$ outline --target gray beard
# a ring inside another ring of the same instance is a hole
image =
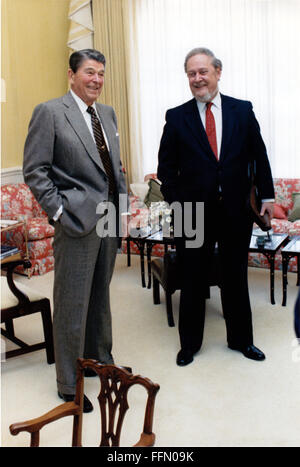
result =
[[[211,102],[213,98],[217,95],[218,91],[218,86],[215,91],[212,93],[207,92],[204,96],[200,97],[197,96],[197,100],[201,102],[206,103]]]

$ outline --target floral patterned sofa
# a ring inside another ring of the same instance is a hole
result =
[[[25,257],[26,251],[26,239],[25,228],[27,235],[27,247],[29,259],[31,263],[31,268],[26,270],[26,275],[41,275],[54,269],[54,261],[52,244],[54,233],[54,228],[50,225],[46,214],[36,200],[28,186],[24,183],[18,183],[14,184],[1,185],[1,216],[2,220],[8,219],[25,221],[25,225],[8,231],[1,233],[1,244],[17,246]],[[19,268],[18,272],[25,274],[24,270]]]
[[[275,196],[274,217],[272,220],[272,228],[274,233],[286,233],[291,237],[296,235],[300,235],[300,219],[291,222],[288,219],[293,207],[293,202],[292,193],[300,193],[300,179],[294,179],[274,178]],[[143,203],[143,197],[147,190],[145,186],[143,187],[149,179],[147,175],[143,183],[137,184],[141,194],[137,197],[137,191],[131,198],[131,210],[135,218],[139,217],[139,222],[141,226],[147,225],[149,214],[149,210]],[[249,266],[256,267],[270,268],[267,258],[263,255],[259,253],[249,253]],[[163,256],[164,252],[164,245],[155,245],[152,251],[152,256]],[[276,269],[281,269],[281,250],[279,250],[275,257],[275,265]],[[292,258],[289,262],[289,271],[297,271],[297,262],[296,258]],[[130,248],[132,254],[139,254],[139,250],[135,244],[131,241]],[[126,252],[126,242],[123,242],[123,251]],[[151,174],[149,178],[156,178],[155,174]],[[137,223],[137,219],[133,222]]]

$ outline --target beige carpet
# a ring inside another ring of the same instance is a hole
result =
[[[207,303],[207,315],[203,347],[190,366],[182,368],[177,366],[175,362],[179,346],[177,325],[179,293],[173,295],[173,303],[176,328],[168,328],[165,310],[164,295],[161,291],[161,305],[153,305],[152,291],[141,287],[139,257],[132,257],[132,266],[128,269],[125,255],[119,255],[111,289],[114,333],[114,355],[116,363],[132,366],[134,372],[148,377],[161,386],[157,396],[154,419],[154,429],[157,447],[190,446],[300,446],[300,348],[295,338],[293,327],[293,308],[297,291],[295,274],[289,274],[288,297],[287,306],[282,308],[281,273],[276,271],[275,290],[276,305],[271,305],[269,295],[269,270],[251,268],[248,272],[253,313],[255,344],[266,353],[267,359],[263,362],[254,362],[227,348],[224,321],[220,311],[219,288],[211,288],[211,298]],[[10,435],[8,427],[11,423],[36,417],[62,403],[56,394],[55,365],[47,365],[44,350],[2,362],[2,446],[21,447],[29,445],[29,435],[24,433],[14,437]],[[137,441],[142,430],[144,393],[140,388],[131,393],[129,401],[138,407],[125,418],[122,445],[128,447]],[[71,446],[72,419],[68,418],[54,423],[41,431],[41,446]],[[16,320],[16,330],[20,337],[33,343],[42,337],[41,319],[35,315]],[[91,447],[99,444],[98,409],[84,416],[84,444]],[[53,273],[29,279],[19,275],[16,279],[52,298]],[[95,405],[97,404],[98,384],[95,378],[85,379],[85,391]]]

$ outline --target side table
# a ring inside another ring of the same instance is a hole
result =
[[[138,248],[140,257],[141,275],[142,286],[146,288],[145,277],[144,257],[145,243],[146,237],[133,237],[129,235],[126,239],[127,247],[127,266],[129,267],[131,264],[130,242],[133,242],[137,247]]]
[[[147,288],[150,289],[151,287],[151,279],[152,275],[151,270],[151,256],[152,250],[154,245],[159,244],[163,244],[164,246],[165,252],[167,252],[168,248],[169,245],[174,247],[175,245],[174,237],[173,236],[169,237],[164,237],[162,231],[158,231],[149,236],[145,239],[146,249],[147,261],[148,283]]]
[[[282,257],[282,273],[283,291],[283,295],[282,306],[286,306],[287,296],[287,276],[288,264],[290,259],[295,256],[297,257],[297,286],[300,286],[300,236],[294,236],[290,241],[281,251]]]
[[[137,237],[129,235],[126,239],[127,247],[127,266],[130,266],[131,262],[130,257],[130,242],[134,242],[139,251],[140,258],[141,276],[142,286],[146,288],[145,269],[145,244],[146,246],[147,267],[148,281],[147,288],[151,288],[151,256],[152,250],[154,245],[159,244],[165,244],[165,251],[167,251],[169,245],[174,245],[174,237],[163,237],[162,231],[158,231],[150,235]]]
[[[275,256],[280,247],[287,243],[288,239],[289,238],[287,234],[272,234],[271,241],[265,243],[265,247],[260,247],[256,245],[257,236],[252,235],[251,240],[249,247],[249,252],[255,252],[262,253],[268,260],[270,267],[270,293],[271,303],[275,305],[274,290],[274,286],[275,264]]]

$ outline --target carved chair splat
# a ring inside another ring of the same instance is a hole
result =
[[[84,393],[84,370],[88,368],[92,369],[98,376],[100,380],[100,391],[98,396],[101,418],[101,439],[100,446],[119,446],[122,427],[125,415],[129,407],[127,396],[130,388],[136,384],[144,387],[148,393],[145,411],[143,430],[139,440],[134,446],[140,447],[145,446],[153,446],[155,441],[155,435],[152,431],[155,399],[160,386],[153,383],[150,379],[137,375],[133,375],[128,371],[122,367],[114,365],[103,365],[95,360],[78,358],[77,363],[77,378],[75,401],[62,404],[39,418],[11,425],[10,430],[11,434],[16,435],[22,431],[26,431],[31,433],[31,446],[35,447],[39,446],[39,433],[42,427],[49,423],[64,417],[72,415],[74,418],[73,423],[72,446],[82,447],[82,441],[83,395]]]

